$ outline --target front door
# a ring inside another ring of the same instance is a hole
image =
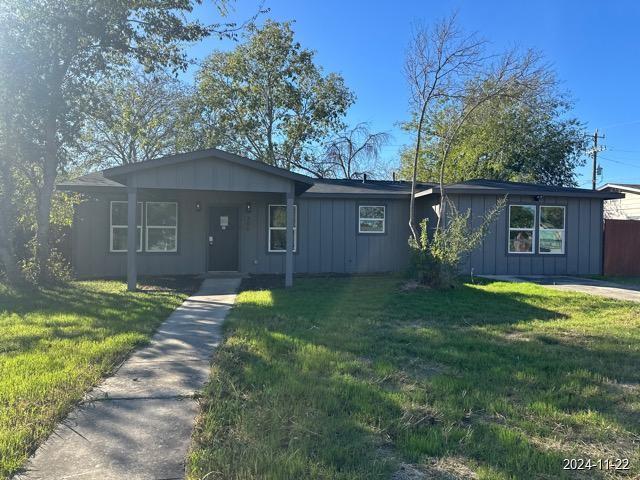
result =
[[[212,207],[210,210],[210,215],[208,241],[208,271],[238,271],[238,234],[239,230],[237,209],[233,207]]]

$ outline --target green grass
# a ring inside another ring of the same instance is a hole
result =
[[[562,470],[563,457],[604,458],[629,457],[635,475],[640,471],[640,305],[551,290],[531,284],[489,283],[443,292],[426,290],[400,291],[401,280],[391,278],[296,279],[294,288],[242,292],[226,326],[226,340],[217,352],[188,462],[190,478],[261,479],[334,479],[411,478],[412,468],[427,475],[423,478],[522,478],[603,478],[617,474],[598,471],[570,472]]]
[[[148,340],[155,329],[182,300],[185,295],[171,292],[127,293],[122,282],[108,281],[73,282],[65,287],[48,288],[37,291],[15,291],[0,283],[0,478],[5,478],[18,469],[37,445],[49,435],[55,426],[92,385],[94,385],[124,359],[130,351]]]

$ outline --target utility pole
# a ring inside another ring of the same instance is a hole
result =
[[[596,191],[596,183],[598,167],[597,166],[597,153],[604,150],[604,147],[598,147],[598,139],[603,139],[606,137],[603,135],[599,135],[598,130],[596,129],[593,136],[593,140],[594,144],[593,148],[589,152],[592,156],[593,160],[592,175],[592,189]]]

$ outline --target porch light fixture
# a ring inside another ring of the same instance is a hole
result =
[[[195,206],[195,210],[199,212],[200,210],[201,212],[201,203],[200,201],[196,201]]]
[[[246,213],[251,213],[252,207],[252,206],[251,202],[247,202],[246,205]]]

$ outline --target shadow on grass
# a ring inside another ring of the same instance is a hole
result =
[[[638,417],[628,397],[606,383],[607,378],[638,383],[639,350],[622,349],[623,342],[615,335],[588,335],[588,343],[559,338],[554,328],[574,315],[595,314],[567,295],[547,296],[544,291],[511,289],[503,291],[467,286],[449,292],[425,291],[399,293],[396,279],[333,279],[298,280],[293,290],[271,290],[269,303],[252,302],[251,291],[241,298],[226,329],[229,337],[219,354],[208,393],[205,416],[196,436],[200,446],[191,454],[194,475],[214,470],[233,476],[243,461],[252,461],[255,477],[284,474],[303,477],[386,478],[399,461],[421,462],[430,457],[456,455],[495,474],[519,478],[572,476],[561,468],[564,456],[592,453],[581,449],[583,441],[609,446],[600,453],[630,454],[631,444],[611,445],[612,436],[621,435],[624,442],[638,434]],[[598,478],[601,472],[591,471],[590,478]]]
[[[3,312],[21,317],[18,323],[24,327],[30,327],[42,333],[36,334],[13,335],[10,340],[16,350],[22,352],[36,346],[40,341],[55,339],[98,340],[110,335],[131,331],[149,333],[175,308],[176,304],[169,302],[169,309],[166,303],[158,301],[158,296],[173,295],[194,290],[194,282],[170,281],[165,278],[154,278],[142,283],[144,290],[134,293],[125,292],[125,286],[113,281],[106,283],[98,281],[103,287],[97,287],[95,282],[73,282],[67,285],[52,286],[39,289],[33,288],[0,291],[0,316]],[[3,349],[0,337],[0,353],[8,351],[8,347]],[[108,283],[112,284],[109,289],[103,288]],[[171,290],[175,286],[178,290]]]
[[[156,328],[181,301],[184,296],[167,292],[128,293],[122,284],[115,282],[91,281],[37,289],[12,290],[0,285],[0,402],[0,478],[7,476],[18,468],[90,387],[95,384],[135,348],[147,342]]]

